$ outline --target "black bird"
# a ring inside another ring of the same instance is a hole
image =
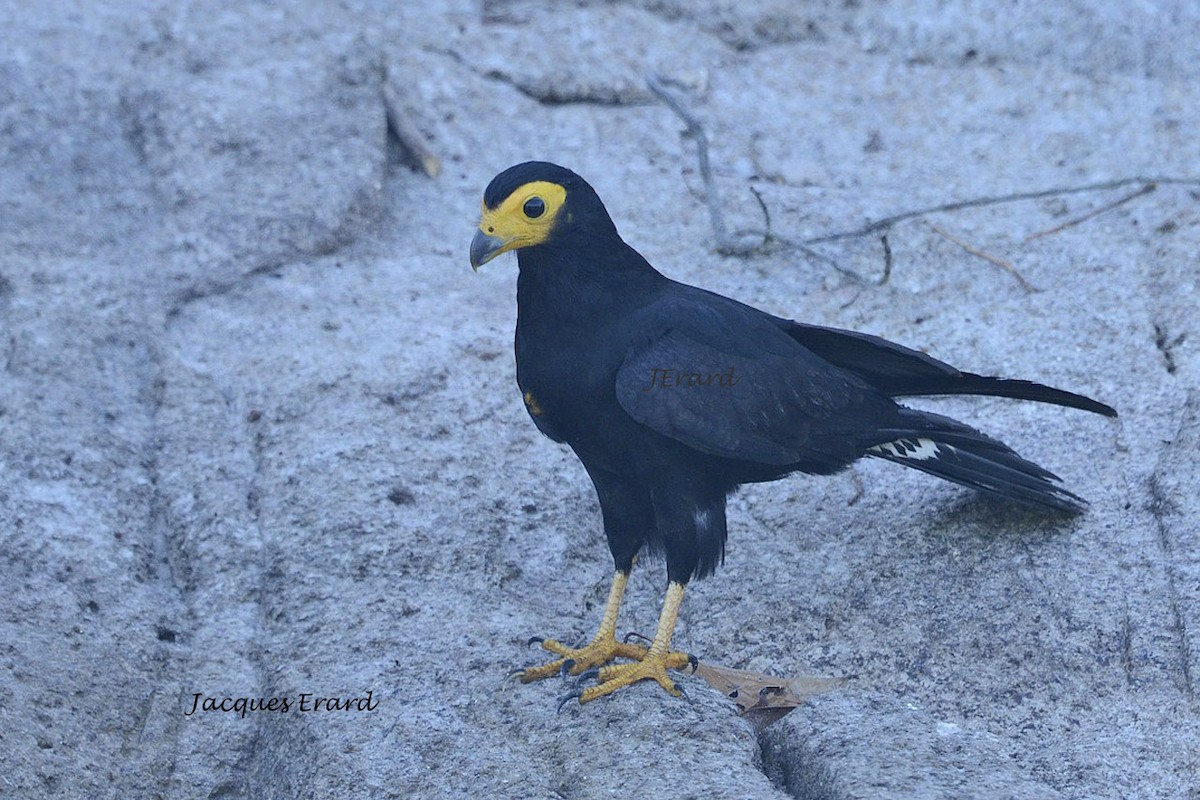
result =
[[[517,382],[532,420],[543,434],[572,448],[594,482],[616,571],[601,625],[592,642],[579,649],[544,639],[542,647],[559,657],[546,665],[517,672],[524,681],[591,670],[599,683],[571,694],[584,703],[642,679],[653,679],[674,696],[681,693],[665,669],[686,667],[691,657],[668,649],[687,582],[713,573],[724,557],[727,496],[743,483],[774,480],[793,472],[831,475],[865,455],[885,459],[1007,499],[1069,513],[1081,512],[1085,501],[1060,486],[1056,475],[1022,458],[1004,444],[950,418],[897,405],[895,397],[958,394],[991,395],[1046,402],[1116,417],[1115,409],[1086,397],[1027,381],[986,377],[961,371],[921,353],[873,336],[790,321],[662,275],[622,239],[595,190],[573,171],[550,163],[527,161],[495,176],[484,193],[481,222],[469,249],[474,269],[506,251],[518,250],[518,314],[515,337]],[[617,613],[635,557],[644,549],[665,555],[668,586],[656,635],[648,648],[615,640]]]

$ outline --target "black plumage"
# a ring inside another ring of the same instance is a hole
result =
[[[626,575],[643,548],[663,553],[672,585],[712,573],[722,560],[726,537],[725,498],[741,484],[773,480],[794,472],[831,475],[864,456],[884,458],[1006,499],[1072,513],[1082,510],[1084,501],[1060,486],[1057,476],[1022,458],[1004,444],[952,419],[898,405],[897,397],[958,394],[991,395],[1039,401],[1115,416],[1113,408],[1083,396],[1026,381],[999,379],[962,372],[927,355],[873,336],[784,320],[723,296],[665,278],[622,239],[597,194],[578,175],[554,164],[529,161],[498,174],[484,194],[484,219],[471,249],[474,266],[509,248],[518,251],[517,380],[535,424],[547,436],[572,447],[594,482],[617,572]],[[534,196],[546,207],[532,219],[524,219]]]

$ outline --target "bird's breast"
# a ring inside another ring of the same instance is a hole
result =
[[[588,435],[589,431],[602,424],[605,415],[619,409],[615,396],[616,373],[620,362],[613,354],[597,346],[593,338],[565,327],[546,330],[519,320],[515,340],[517,382],[527,411],[540,430],[554,440],[572,442]]]

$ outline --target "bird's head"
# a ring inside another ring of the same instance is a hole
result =
[[[590,185],[574,172],[552,163],[532,161],[513,166],[498,174],[484,192],[480,224],[470,246],[470,263],[475,270],[502,253],[514,250],[549,246],[586,233],[615,233],[615,227],[602,203]]]

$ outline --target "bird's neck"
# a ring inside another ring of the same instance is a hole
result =
[[[519,274],[517,295],[519,312],[526,316],[533,315],[548,321],[552,318],[564,322],[584,322],[606,314],[626,311],[642,297],[651,296],[668,281],[633,249],[617,236],[597,236],[560,246],[530,248],[518,252]]]

